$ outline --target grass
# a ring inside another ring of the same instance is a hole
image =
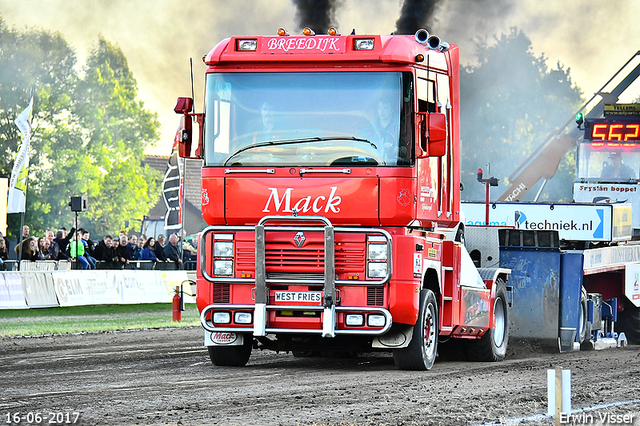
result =
[[[105,305],[47,308],[0,310],[0,337],[13,336],[25,336],[125,330],[149,328],[180,327],[200,325],[196,304],[185,304],[181,322],[172,322],[172,306],[169,302],[155,304],[119,305]]]

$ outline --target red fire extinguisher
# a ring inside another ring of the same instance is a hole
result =
[[[176,322],[180,322],[181,320],[181,298],[179,292],[179,287],[175,286],[175,294],[172,300],[173,317],[173,321]]]

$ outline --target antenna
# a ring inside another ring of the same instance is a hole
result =
[[[189,58],[190,66],[190,79],[191,83],[192,99],[194,99],[194,101],[192,104],[191,112],[193,112],[194,108],[195,101],[194,88],[193,66],[193,59],[191,58]]]

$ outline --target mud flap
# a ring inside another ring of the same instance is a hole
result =
[[[227,332],[211,332],[204,330],[204,346],[239,346],[244,344],[244,334]]]

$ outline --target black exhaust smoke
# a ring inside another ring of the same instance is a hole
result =
[[[309,27],[317,33],[325,33],[331,27],[332,23],[335,24],[335,10],[340,2],[339,0],[292,0],[297,9],[296,17],[299,28]]]
[[[405,0],[402,6],[400,18],[396,22],[396,29],[395,34],[413,35],[418,29],[425,28],[429,31],[433,31],[433,13],[442,0]]]

